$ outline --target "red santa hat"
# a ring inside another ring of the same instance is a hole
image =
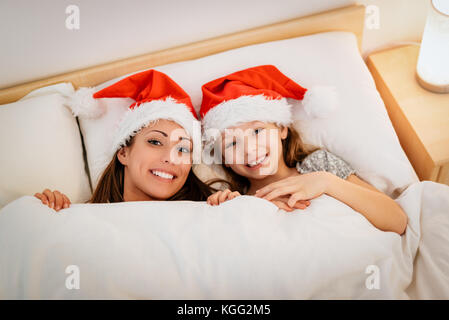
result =
[[[127,77],[95,93],[95,88],[80,88],[69,100],[69,104],[75,116],[94,118],[101,116],[105,111],[103,105],[98,103],[97,98],[131,98],[135,100],[128,108],[113,134],[111,150],[113,154],[141,129],[145,127],[151,122],[160,119],[172,120],[185,129],[192,139],[194,163],[199,161],[201,153],[201,130],[199,122],[189,96],[178,84],[165,74],[154,70],[147,70]]]
[[[287,98],[301,100],[305,112],[312,117],[323,117],[335,108],[337,104],[336,92],[334,87],[321,86],[308,89],[301,86],[280,72],[274,65],[263,65],[239,71],[217,79],[202,85],[203,98],[200,111],[203,126],[204,138],[208,141],[218,132],[230,127],[246,122],[259,121],[275,123],[280,126],[286,126],[294,122],[292,106],[287,102]]]

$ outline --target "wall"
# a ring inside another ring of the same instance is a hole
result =
[[[228,0],[224,1],[210,0],[162,0],[132,0],[128,1],[106,0],[42,0],[38,1],[16,0],[0,0],[0,88],[10,86],[69,71],[191,42],[324,11],[358,2],[367,5],[375,5],[379,10],[379,29],[366,29],[364,37],[363,50],[364,55],[374,50],[393,45],[398,41],[418,41],[421,37],[424,26],[426,11],[430,0],[292,0]],[[80,11],[80,30],[70,30],[66,28],[66,7],[72,4],[77,5]]]

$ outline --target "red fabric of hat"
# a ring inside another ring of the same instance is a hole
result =
[[[189,96],[178,84],[165,74],[152,69],[150,70],[135,74],[121,80],[116,83],[97,92],[92,96],[95,98],[117,98],[121,97],[134,99],[136,102],[131,105],[130,110],[143,103],[155,100],[164,100],[169,96],[176,100],[179,103],[185,104],[196,119],[197,117]]]
[[[225,101],[238,98],[242,96],[248,96],[263,95],[268,99],[295,98],[293,99],[302,100],[307,90],[283,74],[274,65],[263,65],[239,71],[212,81],[202,86],[203,98],[200,113],[203,118],[207,112],[215,106]]]

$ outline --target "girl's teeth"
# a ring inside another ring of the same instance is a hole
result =
[[[152,171],[153,174],[161,177],[167,179],[173,179],[173,175],[170,175],[170,174],[159,171]]]
[[[256,162],[253,162],[248,165],[251,167],[257,165],[263,161],[265,161],[263,160],[267,157],[265,155],[263,158]]]

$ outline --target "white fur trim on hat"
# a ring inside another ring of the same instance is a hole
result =
[[[323,118],[327,116],[333,112],[337,108],[338,102],[338,97],[336,88],[332,86],[315,86],[317,87],[312,87],[306,91],[302,103],[304,110],[309,116],[317,118]]]
[[[263,95],[256,95],[252,96],[242,96],[238,98],[222,102],[208,111],[202,120],[204,140],[208,141],[214,137],[215,132],[220,132],[227,128],[246,122],[258,121],[275,123],[278,125],[289,125],[292,121],[291,110],[291,106],[285,98],[277,99],[272,99]]]
[[[132,137],[140,130],[145,127],[151,122],[160,119],[164,119],[171,120],[177,123],[186,130],[192,140],[193,146],[193,163],[199,163],[201,156],[201,127],[200,123],[192,114],[189,110],[187,105],[179,102],[168,96],[165,100],[155,100],[141,104],[133,109],[128,109],[120,122],[113,138],[111,153],[115,153],[119,149]]]
[[[71,109],[74,116],[86,118],[97,118],[105,113],[105,107],[103,104],[99,103],[97,99],[93,98],[93,94],[97,91],[95,88],[86,87],[82,87],[69,96],[68,94],[68,99],[67,104]]]

